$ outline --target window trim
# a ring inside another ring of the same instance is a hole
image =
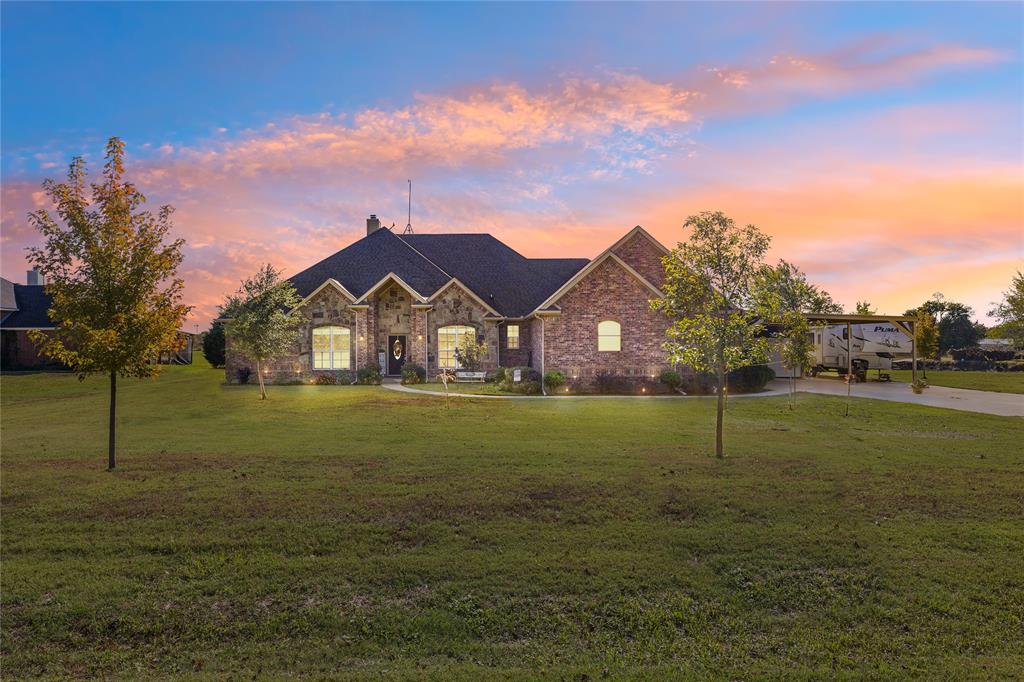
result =
[[[346,326],[333,324],[314,327],[311,332],[310,361],[311,371],[329,371],[352,370],[352,329]],[[328,340],[328,351],[317,351],[315,345],[316,336],[326,336]],[[327,352],[329,367],[317,367],[317,354]],[[335,337],[343,337],[347,337],[347,344],[342,348],[335,349],[334,343]],[[347,361],[344,366],[335,366],[335,356],[345,357],[347,354]],[[332,330],[343,330],[343,332],[337,332]],[[320,330],[330,330],[325,332]]]
[[[598,352],[621,352],[622,346],[622,325],[618,320],[610,319],[599,320],[597,327],[597,348]],[[617,348],[602,348],[601,345],[602,338],[609,339],[615,339]],[[611,324],[615,325],[616,334],[602,333],[602,325]]]
[[[455,323],[442,326],[436,329],[437,344],[436,349],[436,364],[438,369],[447,369],[456,370],[460,369],[458,361],[455,355],[455,351],[463,336],[468,332],[462,331],[453,334],[455,338],[454,346],[449,350],[442,348],[441,338],[442,334],[445,330],[453,329],[468,330],[472,332],[474,341],[477,339],[478,331],[473,325],[462,323]],[[451,353],[451,366],[446,366],[445,354]]]
[[[508,324],[506,327],[506,348],[511,350],[520,349],[520,324]],[[515,344],[512,343],[513,336],[510,331],[515,330],[514,338]]]

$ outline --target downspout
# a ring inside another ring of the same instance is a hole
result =
[[[356,347],[355,368],[355,375],[351,383],[353,385],[358,382],[358,378],[359,364],[358,360],[359,354],[359,334],[358,315],[358,311],[355,311],[355,328],[356,336],[355,343]]]
[[[540,355],[541,375],[541,387],[542,395],[547,396],[544,378],[545,340],[546,342],[544,331],[545,328],[544,323],[544,317],[540,315],[541,327],[541,351]]]
[[[429,346],[429,310],[424,309],[424,359],[425,381],[429,382],[429,356],[428,352]]]

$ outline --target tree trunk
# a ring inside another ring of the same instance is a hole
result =
[[[116,386],[117,372],[111,370],[110,379],[109,427],[108,430],[108,470],[113,470],[116,464],[115,457],[115,432],[116,426],[115,422],[116,410]]]
[[[795,410],[795,398],[796,380],[795,369],[791,371],[791,380],[790,384],[791,388],[790,395],[790,404],[789,406],[791,410]]]
[[[718,376],[718,383],[719,387],[717,405],[716,436],[716,457],[720,458],[724,457],[723,442],[723,427],[725,400],[725,373],[723,368],[719,365]]]
[[[262,370],[261,363],[258,359],[256,363],[258,377],[258,381],[260,389],[261,396],[261,400],[266,400],[266,392],[264,382],[263,372]]]

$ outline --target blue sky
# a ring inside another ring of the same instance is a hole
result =
[[[267,258],[292,273],[356,238],[369,211],[403,224],[405,178],[417,183],[417,224],[422,231],[489,231],[530,255],[593,256],[636,222],[670,245],[684,236],[679,228],[688,213],[720,208],[773,234],[776,256],[796,261],[847,304],[868,297],[895,313],[938,290],[985,310],[1022,262],[1021,4],[799,4],[649,4],[3,3],[2,16],[3,273],[20,280],[25,246],[33,241],[23,214],[38,203],[38,184],[80,153],[95,162],[108,135],[123,137],[149,196],[178,206],[177,225],[189,242],[185,268],[188,287],[203,319],[237,280]],[[964,234],[976,236],[966,260]]]

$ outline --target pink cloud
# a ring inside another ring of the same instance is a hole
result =
[[[188,242],[183,273],[198,322],[205,325],[225,295],[262,262],[269,261],[291,274],[362,236],[365,213],[399,209],[383,218],[404,224],[405,178],[417,178],[414,224],[419,231],[489,231],[531,256],[593,256],[635,223],[644,223],[669,244],[687,213],[717,207],[760,225],[775,236],[777,253],[802,264],[844,296],[863,270],[880,282],[891,276],[870,250],[885,251],[900,269],[903,290],[917,275],[934,275],[933,265],[965,247],[953,238],[966,230],[980,235],[973,243],[984,251],[975,267],[998,273],[1005,264],[989,256],[1021,236],[1020,172],[988,163],[950,168],[939,176],[918,160],[893,155],[883,163],[866,158],[841,139],[834,148],[784,157],[765,139],[760,149],[733,153],[696,146],[701,121],[726,113],[754,113],[800,98],[895,85],[947,68],[978,66],[1001,58],[991,51],[949,46],[897,53],[876,43],[820,55],[780,56],[761,64],[707,69],[660,81],[627,72],[563,79],[549,87],[530,89],[515,83],[486,83],[455,93],[418,95],[410,105],[393,109],[371,108],[344,115],[295,116],[234,137],[222,133],[194,146],[154,145],[129,171],[153,202],[176,205],[175,224]],[[25,247],[36,239],[23,216],[40,205],[39,182],[16,181],[3,184],[3,272],[21,280]],[[966,108],[928,134],[967,134],[979,121]],[[913,129],[925,110],[904,109],[875,124],[889,131]],[[651,180],[642,190],[616,181],[643,175]],[[565,195],[589,187],[588,200],[571,200]],[[878,303],[906,307],[896,294]]]

